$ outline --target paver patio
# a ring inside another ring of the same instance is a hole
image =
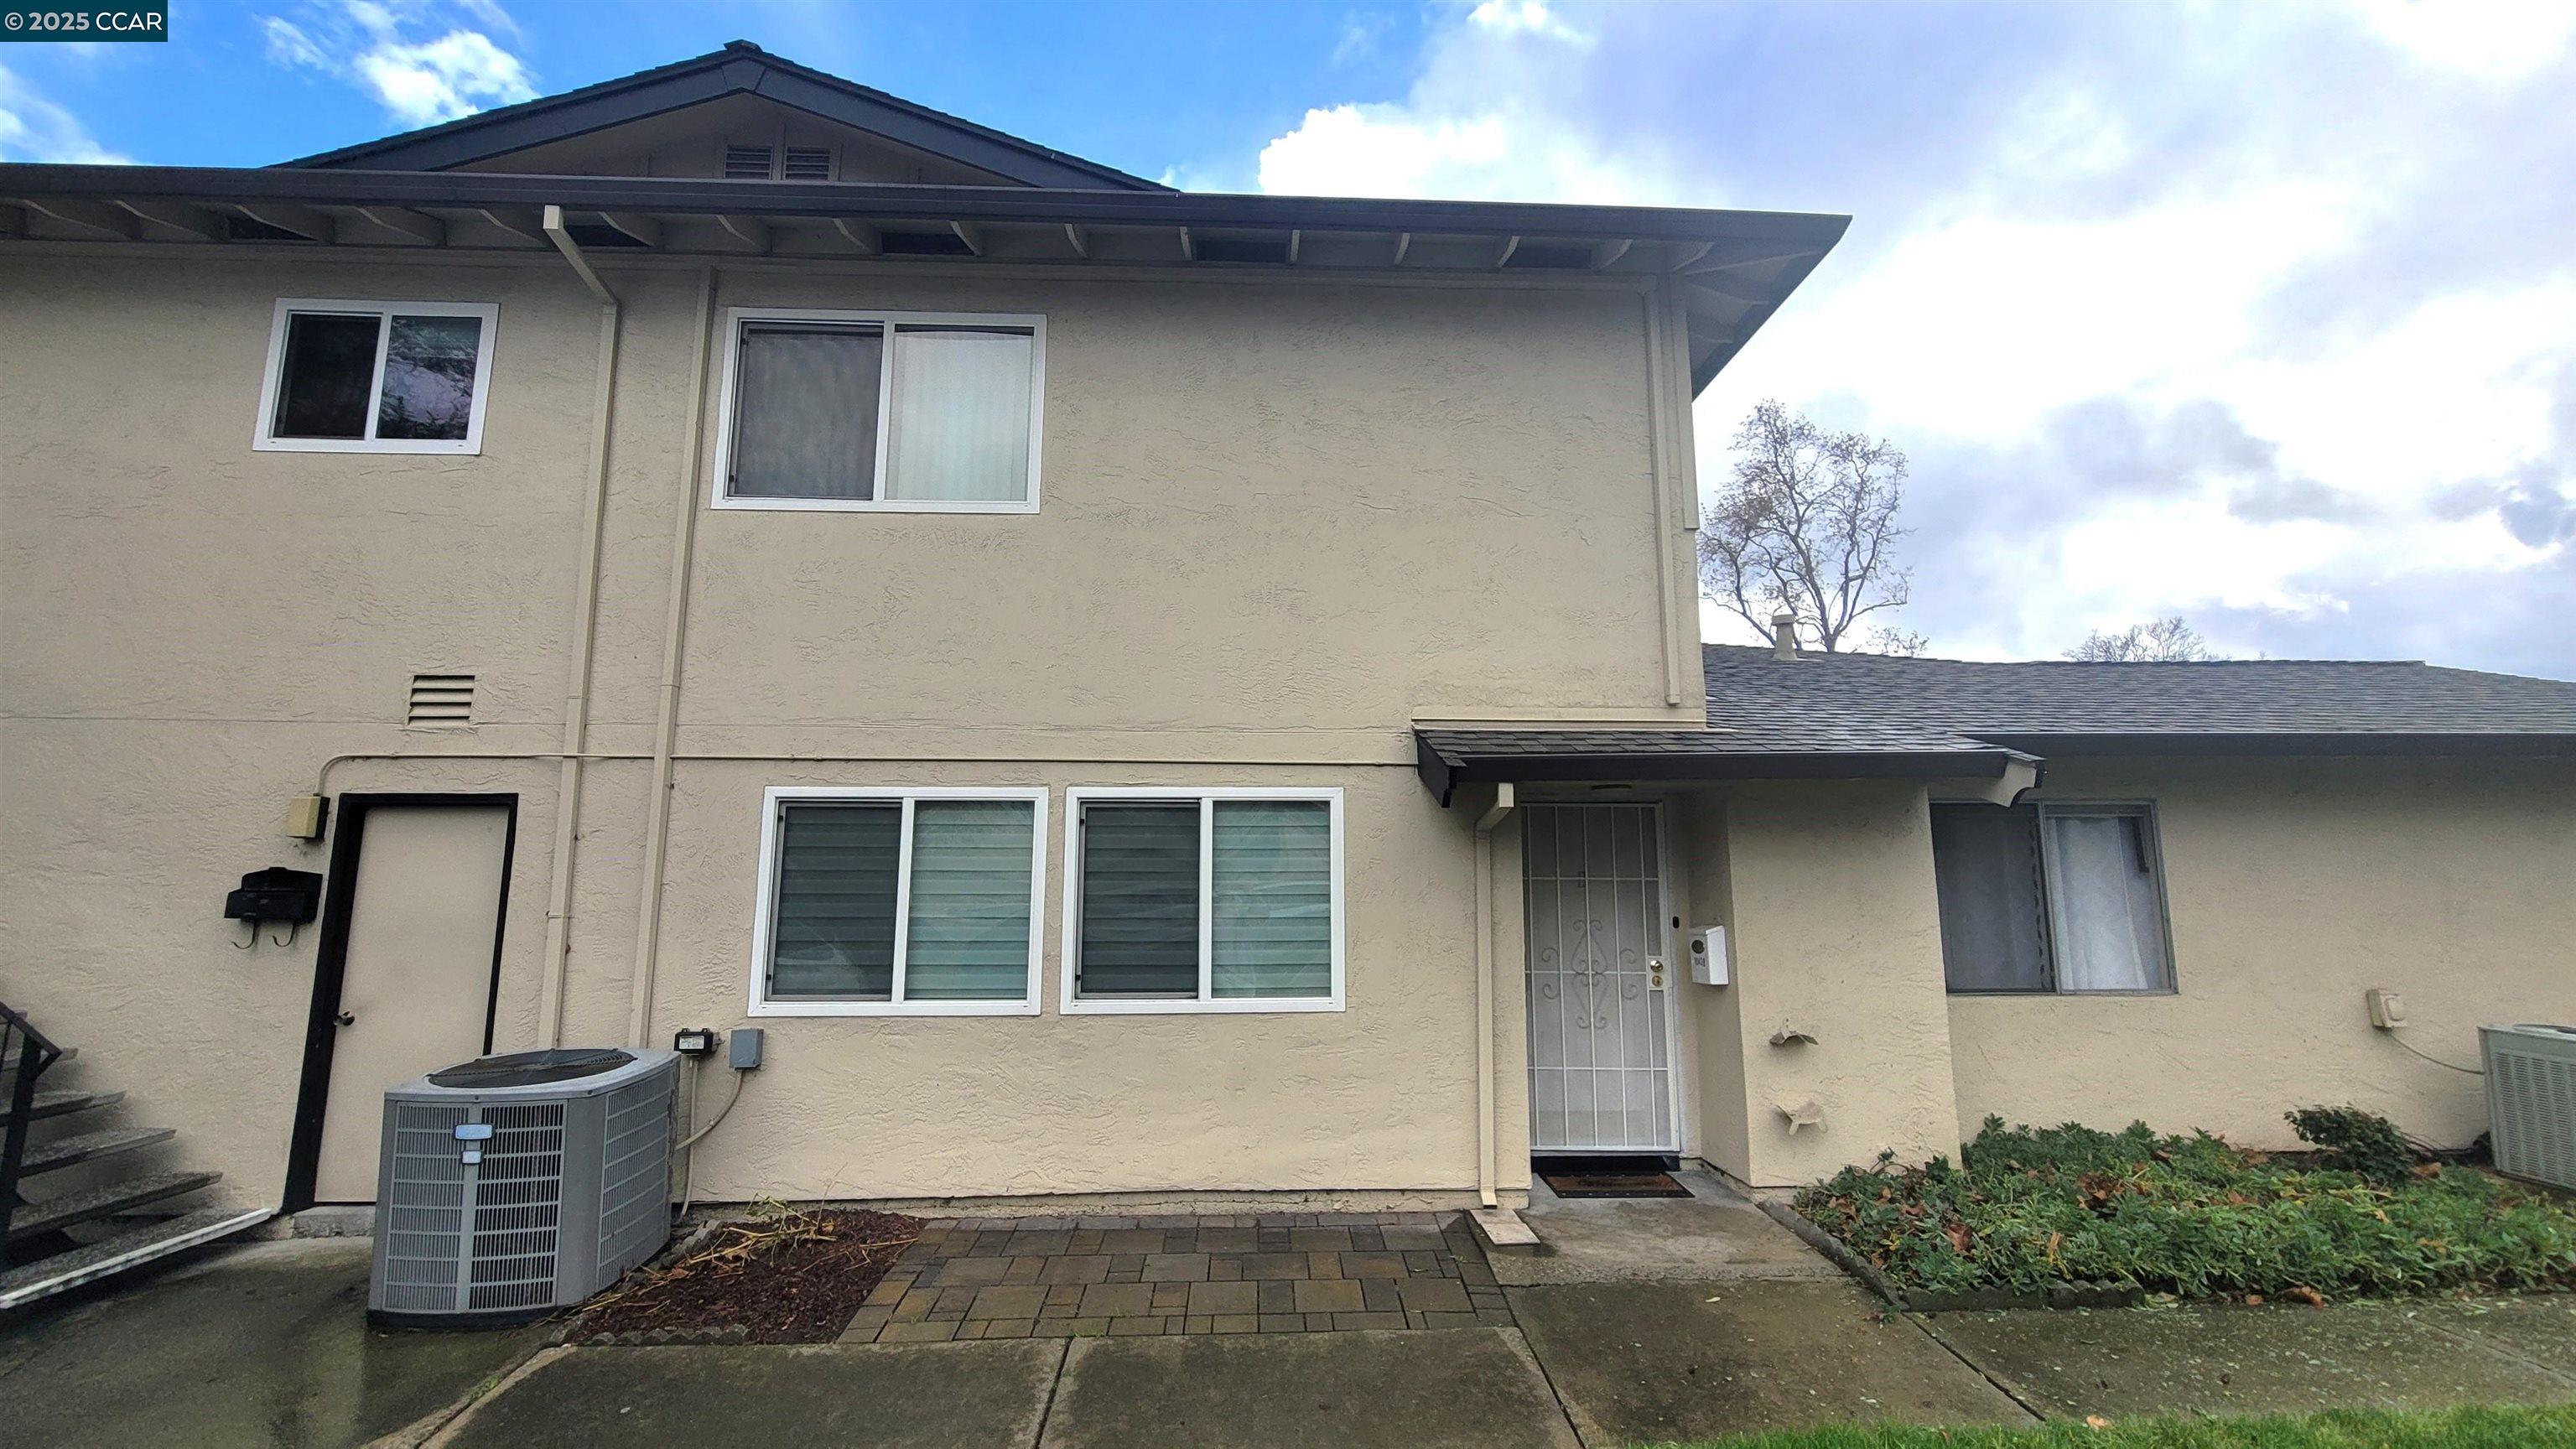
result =
[[[1464,1215],[1422,1212],[1293,1214],[1198,1217],[934,1219],[853,1317],[841,1342],[890,1344],[1027,1337],[1141,1336],[1501,1327],[1514,1325],[1505,1299]]]

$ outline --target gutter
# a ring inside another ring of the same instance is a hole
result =
[[[569,211],[634,210],[805,218],[849,217],[935,222],[973,220],[1149,226],[1292,227],[1321,230],[1495,233],[1739,244],[1752,249],[1739,256],[1712,252],[1693,261],[1693,272],[1726,262],[1820,256],[1843,236],[1850,218],[1831,214],[1537,203],[1507,203],[1023,187],[522,175],[502,173],[82,165],[0,163],[0,198],[35,196],[133,197],[213,203],[270,200],[332,205],[514,206],[534,210],[553,204]]]
[[[622,318],[621,302],[602,282],[565,229],[562,207],[548,204],[544,212],[544,231],[601,304],[589,468],[583,506],[587,521],[580,548],[570,628],[574,649],[568,672],[544,950],[536,1044],[542,1050],[559,1045],[568,972],[569,936],[592,678],[597,642],[610,437]]]
[[[1493,863],[1492,831],[1515,809],[1515,785],[1506,781],[1496,786],[1494,800],[1474,825],[1476,888],[1475,1014],[1477,1075],[1477,1187],[1482,1208],[1498,1207],[1497,1090],[1495,1078]]]

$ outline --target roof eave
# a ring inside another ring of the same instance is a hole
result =
[[[2069,733],[1971,730],[1971,734],[2000,746],[2051,756],[2390,756],[2543,757],[2576,756],[2576,733],[2548,731],[2403,732],[2329,731],[2202,732],[2154,731]]]
[[[2013,749],[1921,751],[1796,751],[1580,753],[1551,755],[1516,752],[1482,755],[1465,750],[1440,748],[1417,730],[1417,770],[1426,787],[1446,806],[1461,783],[1673,782],[1751,780],[1898,779],[2002,779],[2014,765],[2037,765],[2033,757]]]

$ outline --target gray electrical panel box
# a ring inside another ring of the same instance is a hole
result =
[[[734,1070],[745,1071],[758,1068],[762,1063],[765,1032],[759,1028],[737,1027],[728,1035],[729,1053],[728,1065]]]

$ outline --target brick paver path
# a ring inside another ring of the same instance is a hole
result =
[[[1514,1325],[1513,1318],[1463,1214],[1425,1212],[933,1220],[855,1315],[841,1341],[897,1343],[957,1339],[1322,1331]]]

